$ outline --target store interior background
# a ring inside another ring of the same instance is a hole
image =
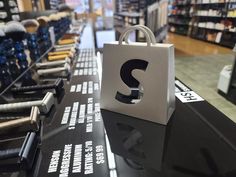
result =
[[[168,16],[168,18],[163,17],[163,24],[154,25],[150,24],[153,28],[153,30],[158,39],[158,42],[171,43],[175,44],[175,55],[176,77],[182,81],[210,103],[226,115],[236,123],[236,105],[229,101],[224,97],[218,93],[217,85],[219,80],[220,73],[224,66],[229,65],[234,65],[235,59],[235,55],[233,48],[235,43],[236,29],[235,5],[233,0],[225,1],[220,0],[216,1],[210,0],[195,0],[191,1],[183,0],[163,1],[163,8],[168,10],[162,12],[163,16]],[[59,4],[65,3],[74,8],[78,18],[90,18],[94,25],[95,41],[96,47],[102,49],[103,43],[116,40],[120,33],[126,26],[138,24],[147,24],[147,17],[151,15],[147,13],[148,3],[150,7],[159,1],[147,0],[149,1],[100,0],[17,0],[19,10],[22,16],[33,11],[38,12],[47,10],[52,11],[56,9]],[[130,38],[132,41],[143,35],[133,33]],[[203,14],[211,10],[211,14]],[[218,28],[212,26],[218,24]]]

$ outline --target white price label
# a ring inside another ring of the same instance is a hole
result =
[[[195,102],[204,101],[204,99],[194,92],[193,91],[189,91],[187,92],[183,92],[175,93],[175,95],[180,101],[184,103]]]

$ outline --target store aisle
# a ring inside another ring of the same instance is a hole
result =
[[[229,65],[233,64],[234,58],[233,52],[230,49],[211,44],[186,37],[170,33],[168,37],[168,42],[175,44],[176,54],[175,62],[176,68],[176,77],[182,81],[219,110],[229,117],[232,121],[236,122],[236,106],[217,93],[217,85],[219,77],[219,73],[225,65]]]
[[[222,47],[221,46],[209,43],[194,39],[189,37],[176,34],[172,33],[168,33],[167,39],[166,42],[169,43],[173,43],[175,46],[176,51],[176,56],[199,56],[217,54],[228,54],[232,53],[232,50],[228,48]]]

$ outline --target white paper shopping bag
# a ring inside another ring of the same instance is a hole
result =
[[[174,46],[170,44],[155,44],[155,38],[152,32],[146,27],[138,25],[126,29],[120,38],[119,42],[110,43],[104,45],[103,66],[101,98],[101,109],[103,109],[131,116],[145,120],[166,125],[175,108],[175,89],[174,80],[175,76],[174,71]],[[137,42],[129,44],[127,42],[127,37],[133,30],[141,30],[145,35],[148,43],[143,43]],[[124,38],[126,42],[122,42]]]

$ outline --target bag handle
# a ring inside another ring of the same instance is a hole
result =
[[[156,40],[155,36],[151,30],[149,30],[151,29],[146,26],[142,25],[135,25],[135,26],[143,28],[147,31],[151,40],[152,44],[156,44]],[[128,45],[128,35],[126,35],[125,40],[125,41]]]
[[[122,33],[119,39],[119,45],[122,45],[122,41],[127,37],[125,36],[129,36],[130,33],[136,30],[142,31],[144,34],[147,40],[147,46],[151,46],[152,41],[150,36],[149,35],[149,34],[145,28],[141,27],[138,25],[136,26],[132,26],[125,29]]]

